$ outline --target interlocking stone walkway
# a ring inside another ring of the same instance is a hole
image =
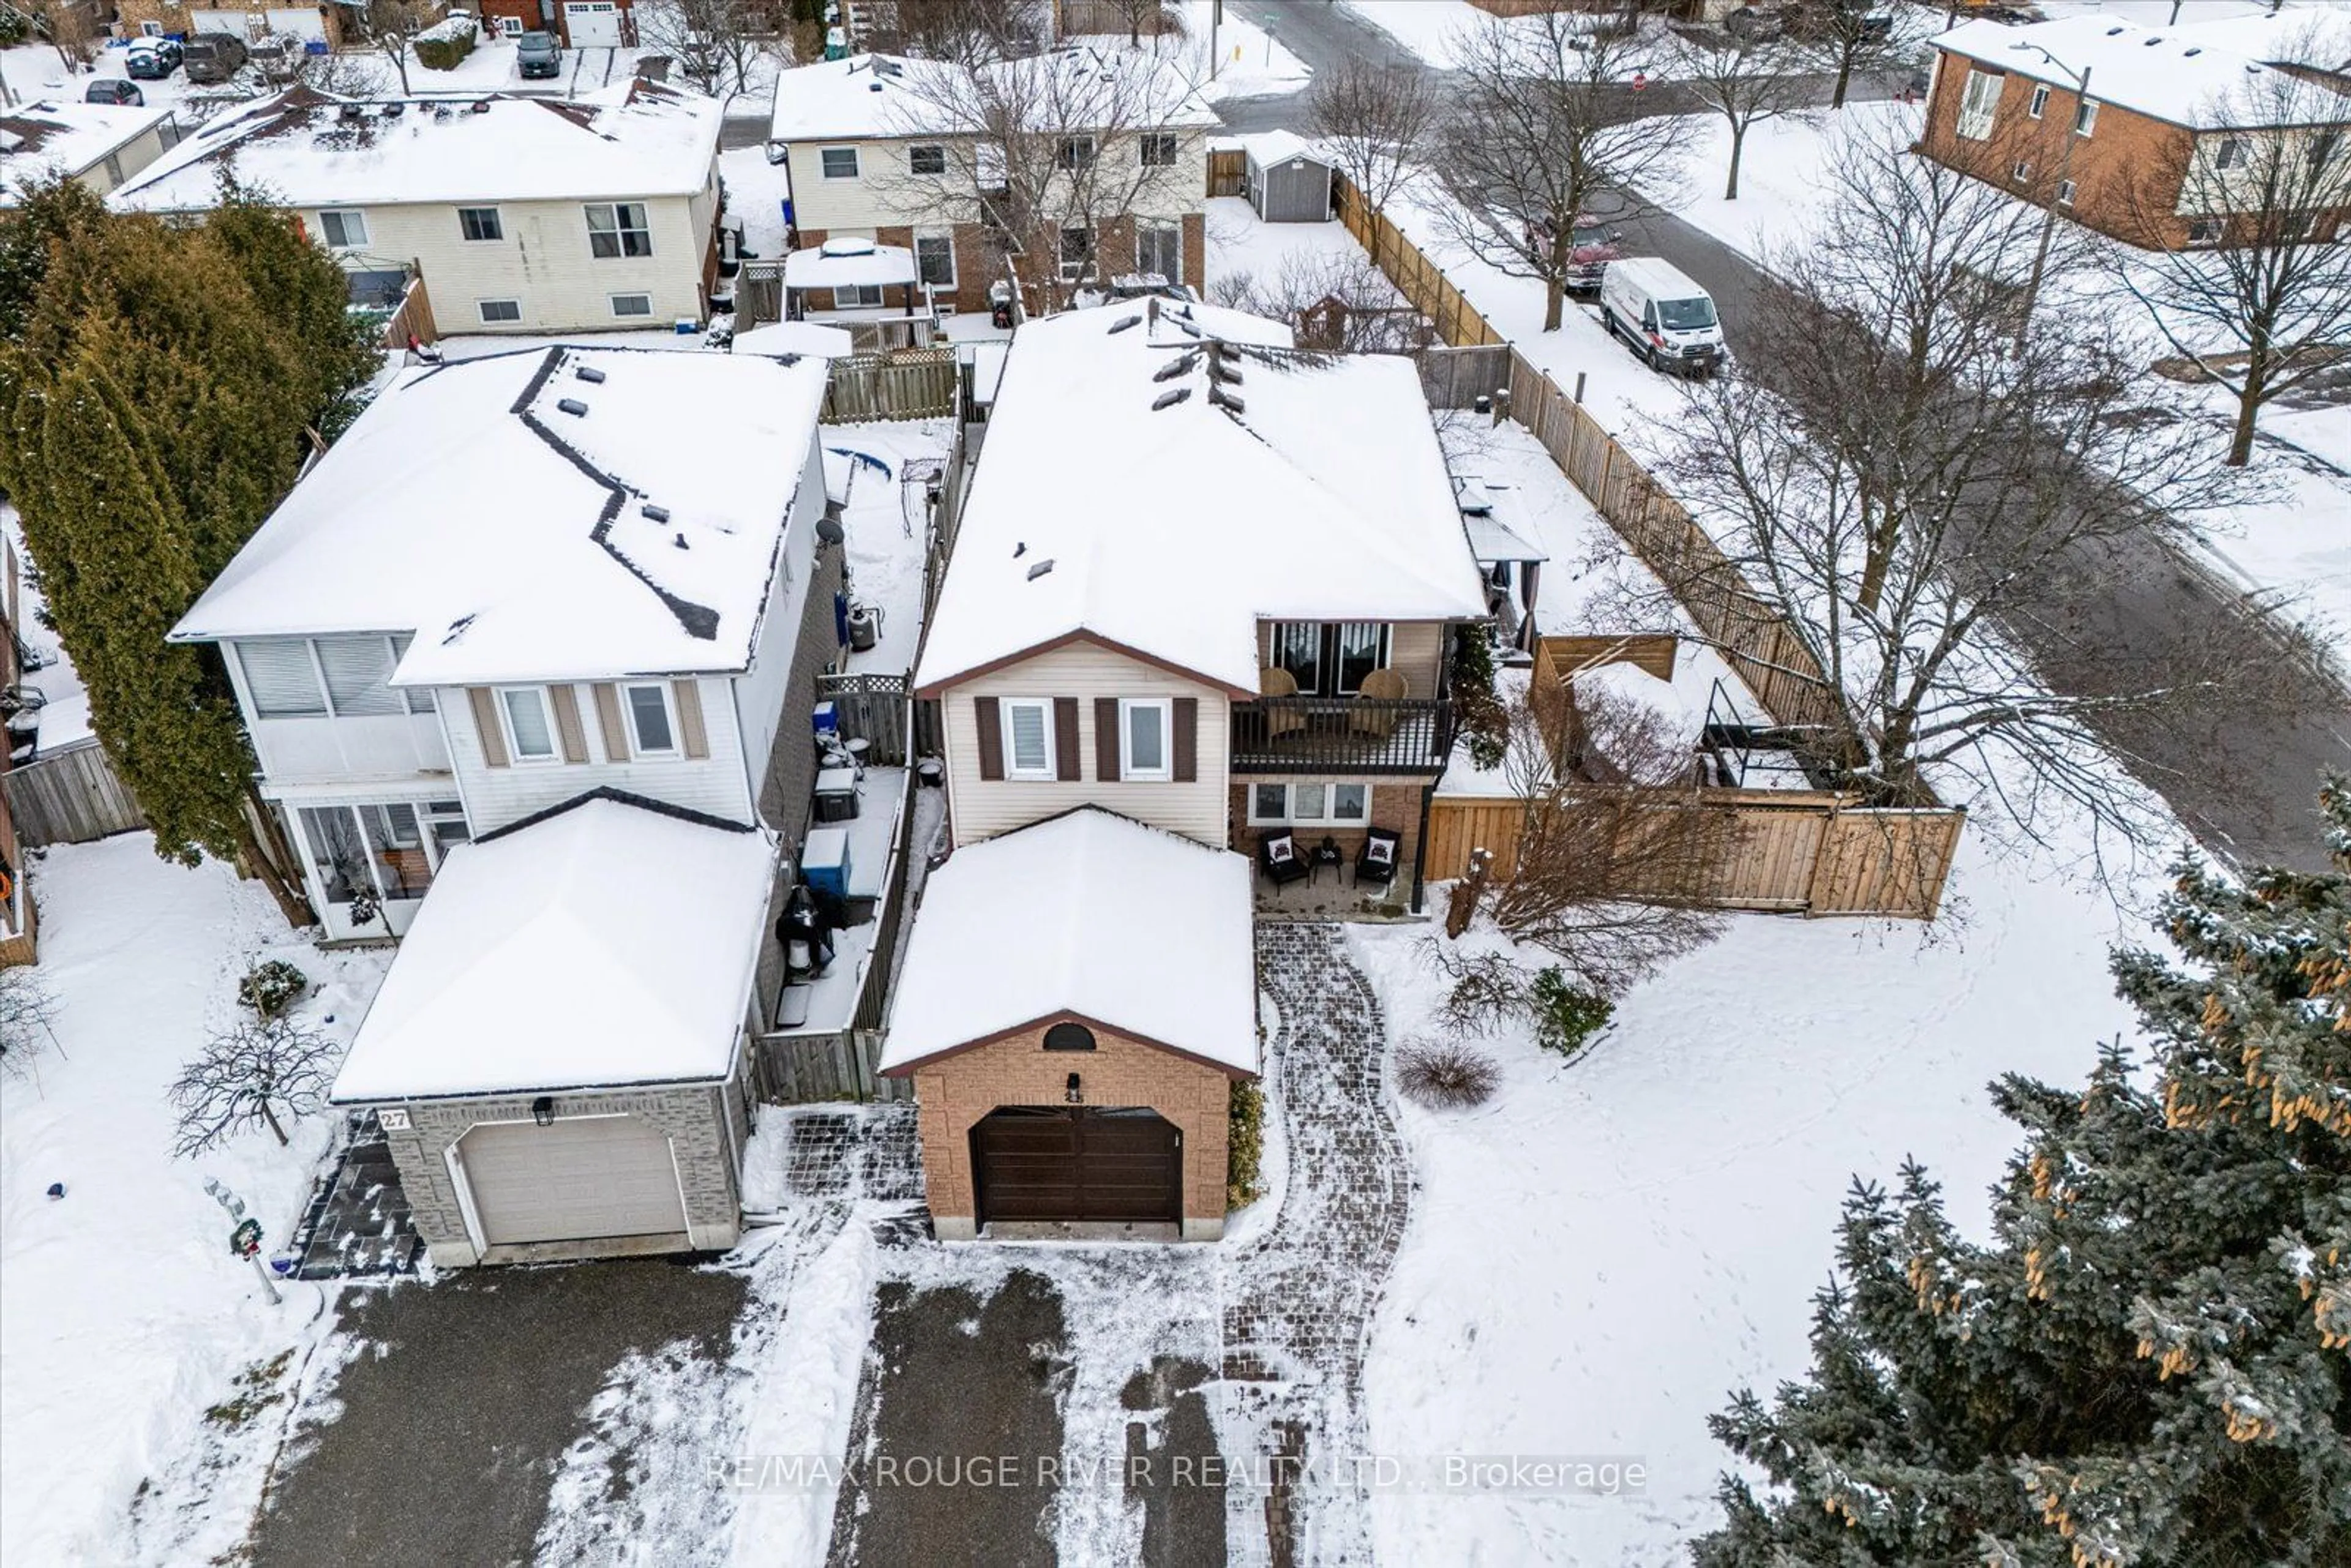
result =
[[[1305,1478],[1271,1503],[1248,1488],[1228,1497],[1234,1560],[1354,1565],[1372,1563],[1367,1497],[1353,1482],[1348,1460],[1369,1451],[1362,1375],[1372,1323],[1408,1220],[1414,1183],[1409,1160],[1384,1094],[1384,1029],[1375,994],[1349,957],[1343,928],[1335,924],[1260,924],[1257,937],[1260,983],[1280,1014],[1266,1063],[1283,1111],[1288,1145],[1288,1181],[1277,1223],[1226,1257],[1224,1391],[1228,1462],[1270,1465]],[[1262,1560],[1248,1548],[1274,1535]],[[1236,1435],[1254,1439],[1247,1451],[1233,1452]]]

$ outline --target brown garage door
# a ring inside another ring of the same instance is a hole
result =
[[[632,1115],[559,1120],[544,1128],[529,1123],[485,1124],[470,1130],[458,1145],[459,1159],[487,1246],[678,1233],[686,1229],[677,1177],[667,1138],[659,1129]]]
[[[1003,1107],[977,1124],[971,1134],[980,1220],[1181,1220],[1181,1135],[1175,1125],[1149,1110],[1084,1107]]]

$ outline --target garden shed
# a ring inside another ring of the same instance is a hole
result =
[[[1334,216],[1333,166],[1310,141],[1288,131],[1273,131],[1245,140],[1247,197],[1260,219],[1269,222],[1327,222]]]

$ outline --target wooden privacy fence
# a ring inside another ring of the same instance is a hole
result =
[[[838,730],[843,738],[862,738],[869,744],[865,760],[871,765],[904,767],[910,758],[910,723],[907,677],[904,674],[820,674],[817,683],[816,700],[833,702]]]
[[[1695,875],[1695,883],[1668,892],[1711,908],[1825,915],[1873,915],[1931,920],[1936,915],[1965,816],[1961,809],[1879,809],[1862,804],[1854,797],[1823,792],[1746,789],[1659,791],[1656,810],[1723,812],[1730,818],[1729,830],[1714,840],[1721,847]],[[1530,804],[1513,798],[1438,796],[1431,801],[1424,874],[1433,882],[1465,875],[1474,849],[1490,851],[1498,876],[1513,872]]]
[[[959,383],[954,350],[950,347],[847,357],[832,361],[821,419],[828,423],[943,417],[956,413]]]
[[[0,779],[20,841],[31,846],[78,842],[145,828],[149,824],[134,798],[116,775],[106,751],[93,737],[58,747],[23,766],[10,768]]]
[[[407,349],[413,342],[429,347],[439,340],[425,283],[421,275],[411,279],[396,309],[386,322],[381,342],[383,347],[395,352]]]
[[[1242,149],[1209,151],[1207,159],[1206,194],[1210,197],[1238,197],[1247,194],[1247,154]]]

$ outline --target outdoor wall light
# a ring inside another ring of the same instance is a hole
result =
[[[1073,1071],[1068,1075],[1066,1088],[1066,1101],[1073,1104],[1082,1103],[1081,1075]]]
[[[534,1100],[531,1106],[531,1113],[534,1123],[540,1127],[551,1126],[555,1119],[555,1103],[552,1097],[542,1095]]]

